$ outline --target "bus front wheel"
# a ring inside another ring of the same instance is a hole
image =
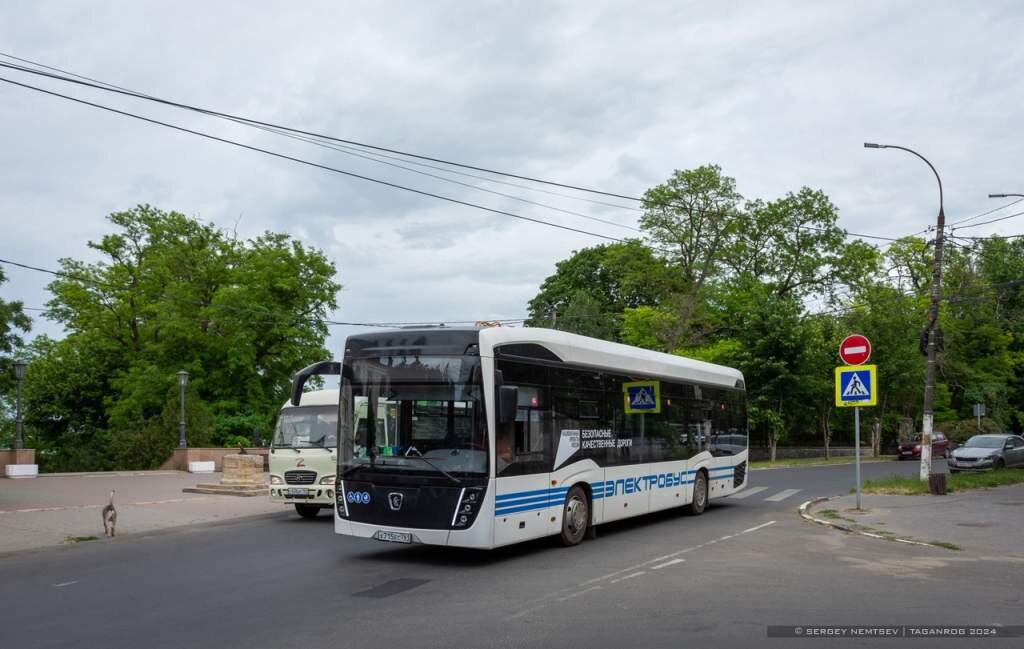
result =
[[[320,507],[316,505],[305,504],[301,503],[296,503],[295,508],[298,514],[303,518],[309,519],[316,518],[320,511]]]
[[[693,495],[690,503],[687,508],[687,512],[692,515],[699,515],[704,512],[707,506],[709,493],[708,492],[708,480],[705,471],[698,471],[696,474],[693,489]]]
[[[590,522],[590,508],[589,501],[585,492],[580,486],[575,486],[568,491],[564,507],[560,537],[562,544],[567,547],[579,544],[585,536]]]

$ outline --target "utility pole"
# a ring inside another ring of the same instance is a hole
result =
[[[920,480],[928,481],[932,466],[931,439],[933,431],[933,415],[935,384],[938,323],[945,221],[943,202],[943,193],[941,179],[935,168],[924,156],[906,147],[871,143],[865,143],[863,147],[883,149],[889,148],[902,150],[911,153],[926,163],[938,180],[940,206],[937,218],[931,300],[927,325],[926,370],[926,381],[923,408],[923,424],[922,428]]]

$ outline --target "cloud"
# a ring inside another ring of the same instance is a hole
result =
[[[921,231],[934,222],[937,190],[926,166],[900,152],[863,150],[863,140],[891,141],[921,150],[943,174],[950,220],[990,209],[987,193],[1021,191],[1019,172],[1024,143],[1014,135],[1021,116],[1024,51],[1014,46],[1024,25],[1024,9],[1012,1],[970,5],[949,1],[899,3],[627,4],[423,3],[285,5],[116,3],[99,5],[14,5],[0,9],[0,40],[8,52],[158,95],[361,141],[637,196],[678,169],[719,162],[747,197],[773,198],[805,185],[825,190],[841,210],[841,224],[853,231],[895,236]],[[560,258],[601,240],[518,221],[180,134],[0,84],[0,254],[51,268],[61,255],[92,259],[84,242],[107,233],[106,214],[144,202],[200,216],[249,237],[268,229],[285,231],[329,252],[345,286],[336,318],[357,321],[522,317],[527,302]],[[44,85],[337,168],[611,236],[627,236],[630,232],[205,117],[36,80]],[[637,213],[493,183],[488,188],[634,226]],[[11,269],[2,296],[39,306],[46,301],[46,278]],[[963,233],[1015,233],[1021,224],[1013,219]],[[330,343],[340,350],[340,328]]]

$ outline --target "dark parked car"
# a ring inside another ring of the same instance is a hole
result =
[[[969,470],[982,470],[1024,466],[1024,438],[1016,435],[1004,434],[974,435],[962,446],[954,451],[949,461],[949,468],[951,473]]]
[[[952,447],[950,440],[942,433],[932,433],[932,458],[939,457],[948,458]],[[911,441],[902,442],[898,445],[897,452],[899,460],[912,459],[920,459],[921,453],[921,448],[920,439]]]

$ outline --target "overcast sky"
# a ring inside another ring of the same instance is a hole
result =
[[[1019,2],[858,2],[531,3],[504,2],[278,3],[23,2],[0,5],[0,51],[162,97],[372,144],[636,196],[677,170],[717,162],[748,198],[773,198],[805,185],[824,190],[840,208],[840,224],[851,231],[892,237],[918,232],[934,223],[937,201],[935,182],[924,164],[903,152],[864,150],[864,140],[902,144],[927,155],[943,174],[948,219],[957,220],[1006,203],[986,198],[989,192],[1024,192],[1021,126],[1024,8]],[[327,252],[344,286],[334,318],[357,321],[455,320],[523,317],[529,300],[559,259],[600,240],[395,190],[142,123],[0,83],[0,256],[53,269],[62,256],[94,260],[85,244],[109,231],[106,214],[144,203],[200,217],[249,237],[268,230],[284,231]],[[2,75],[347,170],[618,238],[632,231],[495,196],[224,122],[1,70]],[[452,175],[459,180],[635,227],[638,213]],[[46,303],[48,276],[8,267],[0,295],[36,308]],[[957,233],[966,235],[1022,233],[1024,216]],[[350,328],[336,327],[329,344],[336,354]],[[36,314],[34,333],[61,334]]]

